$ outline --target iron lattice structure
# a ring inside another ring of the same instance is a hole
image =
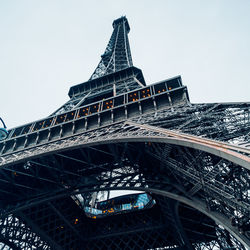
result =
[[[250,246],[249,180],[250,168],[250,103],[224,103],[194,104],[190,103],[187,90],[179,76],[146,86],[141,70],[133,66],[128,40],[129,25],[126,17],[121,17],[113,22],[114,30],[109,43],[101,60],[89,81],[71,87],[69,93],[70,100],[49,117],[10,130],[8,139],[0,143],[0,207],[1,211],[0,234],[0,248],[5,249],[244,249]],[[110,190],[139,190],[147,193],[156,201],[154,206],[136,211],[107,216],[97,219],[87,217],[84,211],[84,206],[91,198],[95,192]],[[81,195],[83,202],[78,201]]]

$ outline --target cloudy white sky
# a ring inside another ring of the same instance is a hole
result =
[[[87,81],[97,65],[101,55],[104,51],[113,29],[111,21],[126,14],[131,27],[129,35],[130,43],[134,65],[142,69],[146,80],[148,84],[163,80],[181,74],[184,84],[188,86],[190,98],[193,103],[210,102],[237,102],[250,101],[250,0],[211,0],[207,1],[197,0],[107,0],[103,1],[93,0],[89,1],[81,0],[0,0],[0,115],[5,121],[9,128],[48,116],[61,105],[68,100],[67,94],[70,86]]]

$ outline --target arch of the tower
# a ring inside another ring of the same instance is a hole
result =
[[[250,247],[250,219],[249,200],[250,152],[249,148],[250,128],[250,103],[225,103],[191,104],[187,89],[179,76],[149,85],[145,81],[141,70],[133,66],[132,58],[128,39],[129,25],[126,16],[113,21],[113,33],[97,67],[88,81],[72,86],[69,91],[70,99],[50,116],[9,130],[8,137],[4,137],[0,144],[0,249],[75,249],[107,250],[114,249],[242,249]],[[109,193],[120,190],[120,197],[110,198]],[[141,192],[125,195],[124,190]]]
[[[190,143],[184,140],[170,138],[140,137],[142,138],[119,138],[110,140],[101,140],[87,144],[82,140],[82,145],[74,145],[63,150],[57,148],[55,151],[20,161],[15,165],[3,167],[0,172],[11,176],[16,181],[12,184],[14,193],[12,197],[8,196],[8,203],[14,205],[7,210],[5,214],[12,213],[25,221],[30,228],[35,227],[38,235],[42,234],[41,238],[55,242],[56,246],[67,242],[60,243],[60,234],[67,233],[72,241],[80,242],[80,235],[88,235],[88,243],[93,247],[96,243],[96,250],[103,239],[103,230],[99,238],[94,236],[100,227],[105,227],[106,232],[105,245],[106,249],[120,239],[121,246],[131,238],[128,247],[135,246],[145,239],[149,239],[148,246],[160,247],[157,242],[162,242],[162,246],[197,247],[202,244],[232,247],[239,241],[244,245],[249,245],[248,234],[248,225],[249,211],[243,200],[248,200],[247,185],[247,177],[249,171],[241,160],[236,164],[237,155],[233,154],[234,160],[230,161],[232,157],[231,152],[214,148],[211,154],[211,145],[205,146],[199,142]],[[156,206],[145,210],[107,217],[100,220],[90,220],[85,218],[84,211],[77,200],[77,195],[82,194],[83,199],[89,199],[91,193],[103,190],[139,190],[149,193],[156,201]],[[27,202],[23,203],[14,195],[24,193],[29,197]],[[220,226],[224,228],[231,234],[221,236]],[[148,228],[146,232],[141,231],[145,226],[143,220]],[[87,224],[90,231],[86,232],[83,228]],[[179,222],[178,230],[171,227]],[[120,234],[114,234],[120,226]],[[120,237],[127,231],[125,239]],[[225,242],[220,242],[219,238],[223,238]],[[178,232],[179,237],[172,237]],[[79,217],[79,223],[74,220]],[[135,224],[130,225],[132,219]],[[162,223],[158,228],[156,224]],[[157,217],[160,213],[162,217]],[[126,216],[130,216],[127,221]]]

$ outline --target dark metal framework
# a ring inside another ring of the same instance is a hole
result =
[[[113,26],[114,30],[107,46],[104,53],[101,57],[101,60],[91,77],[90,80],[109,74],[114,73],[123,69],[133,66],[132,58],[129,44],[128,35],[130,28],[126,17],[122,17],[117,19],[113,22]]]
[[[10,130],[8,138],[0,144],[0,248],[5,249],[179,249],[244,249],[250,246],[250,211],[249,207],[250,195],[249,181],[250,173],[250,103],[226,103],[194,104],[190,103],[187,90],[179,76],[154,84],[146,86],[141,70],[133,67],[127,36],[129,28],[127,18],[123,17],[113,21],[114,30],[107,48],[97,68],[89,81],[72,87],[69,92],[70,100],[51,116]],[[79,194],[87,202],[91,199],[93,192],[109,190],[139,190],[149,193],[157,203],[153,207],[128,213],[105,217],[95,220],[86,216],[79,200]]]

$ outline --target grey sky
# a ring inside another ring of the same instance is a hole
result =
[[[0,0],[0,115],[10,128],[48,116],[68,99],[67,94],[71,86],[88,80],[98,63],[112,32],[112,20],[126,14],[131,27],[129,35],[130,43],[134,65],[142,69],[146,80],[148,84],[163,80],[181,74],[184,84],[188,86],[191,102],[225,102],[250,101],[250,27],[250,0],[211,0],[207,1],[183,0],[150,0],[112,0],[108,1],[60,0]]]

